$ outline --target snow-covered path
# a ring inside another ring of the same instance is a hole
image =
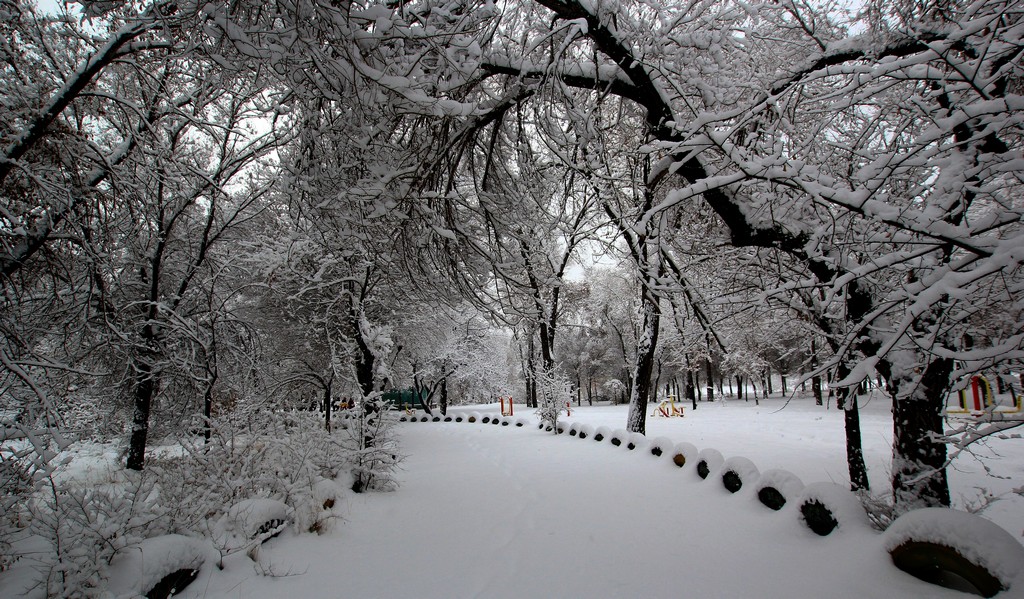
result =
[[[777,513],[762,507],[747,488],[732,496],[714,481],[701,481],[691,468],[680,470],[667,459],[603,443],[523,428],[463,423],[419,423],[401,425],[403,449],[408,455],[400,472],[401,488],[396,493],[350,496],[344,522],[329,534],[289,536],[272,540],[262,549],[259,568],[243,555],[232,556],[223,572],[204,571],[183,597],[478,598],[620,597],[771,598],[831,597],[835,598],[962,597],[960,593],[928,585],[896,570],[881,547],[881,536],[865,528],[841,530],[828,537],[817,537],[800,524],[791,505]]]

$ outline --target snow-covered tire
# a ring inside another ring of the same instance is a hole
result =
[[[680,442],[673,447],[672,460],[677,467],[682,468],[687,465],[692,465],[696,463],[699,452],[695,446],[687,442]]]
[[[596,429],[593,437],[596,442],[601,442],[610,437],[611,437],[611,429],[605,426],[601,426]]]
[[[580,425],[574,421],[569,427],[568,432],[569,436],[573,436],[574,437],[578,435]]]
[[[734,456],[727,459],[724,463],[721,470],[721,478],[723,486],[731,493],[736,493],[745,485],[751,484],[759,478],[759,471],[752,461],[744,457],[738,457]]]
[[[884,546],[898,568],[926,582],[990,597],[1013,586],[1024,585],[1021,569],[1024,564],[1024,548],[1012,535],[996,524],[979,516],[944,508],[922,508],[902,515],[893,522],[884,534]]]
[[[696,467],[696,472],[701,478],[706,480],[710,475],[717,472],[721,467],[725,460],[723,455],[718,450],[707,448],[699,452]]]
[[[645,435],[639,432],[630,433],[626,445],[627,449],[632,451],[636,449],[645,447],[648,443]]]
[[[755,491],[760,502],[770,509],[777,511],[782,509],[791,499],[800,495],[804,488],[803,482],[793,474],[787,471],[779,469],[772,469],[762,473],[756,484]]]
[[[589,425],[584,424],[579,427],[577,435],[579,439],[586,439],[593,436],[593,427]]]
[[[801,495],[799,506],[800,518],[811,531],[820,536],[827,536],[837,529],[856,527],[870,528],[870,523],[866,513],[857,496],[847,488],[833,483],[820,482],[807,485]]]
[[[622,429],[616,429],[611,436],[611,441],[612,445],[616,446],[620,446],[624,444],[629,437],[629,433]]]
[[[652,439],[649,447],[649,451],[653,456],[658,457],[671,452],[674,448],[675,444],[672,440],[666,437],[657,437]]]
[[[163,599],[183,589],[196,579],[202,565],[212,553],[212,547],[200,540],[175,534],[171,534],[146,539],[137,545],[126,547],[119,551],[111,563],[111,576],[108,582],[109,589],[117,596],[143,596]]]

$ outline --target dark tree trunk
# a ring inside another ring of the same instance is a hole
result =
[[[325,383],[323,398],[323,402],[325,414],[325,428],[327,432],[331,432],[331,421],[333,406],[332,388],[333,384],[333,375],[332,378]]]
[[[447,377],[446,377],[441,380],[439,406],[440,411],[442,416],[447,416],[448,402]]]
[[[870,487],[862,445],[858,403],[856,394],[850,398],[849,403],[844,411],[845,430],[848,467],[851,484],[851,490],[856,491],[863,490],[868,491]]]
[[[945,464],[947,456],[947,448],[944,442],[935,438],[935,432],[943,430],[942,414],[949,385],[949,377],[953,367],[952,360],[941,358],[930,361],[921,376],[919,382],[905,398],[900,396],[900,385],[913,385],[913,380],[899,379],[892,386],[894,431],[893,481],[892,486],[897,512],[901,513],[920,507],[949,507],[950,496]]]
[[[139,471],[143,470],[145,465],[145,452],[147,444],[149,425],[149,420],[153,397],[155,396],[157,380],[151,365],[141,361],[136,363],[136,382],[134,388],[132,429],[126,465],[128,469]]]
[[[686,378],[685,389],[686,398],[691,401],[693,409],[697,409],[697,401],[694,386],[694,381],[693,372],[688,369]]]
[[[644,434],[646,431],[646,412],[652,389],[652,378],[659,331],[660,317],[655,298],[649,297],[649,292],[645,289],[643,293],[643,324],[641,336],[637,346],[633,393],[631,395],[626,431]]]

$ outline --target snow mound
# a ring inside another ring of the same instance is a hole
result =
[[[214,527],[214,541],[229,551],[242,548],[254,541],[267,539],[279,533],[292,519],[293,510],[282,501],[266,498],[251,498],[233,505]]]
[[[755,486],[755,490],[761,503],[774,510],[779,510],[794,498],[799,497],[804,488],[803,482],[795,475],[788,471],[780,469],[770,469],[761,474]]]
[[[660,436],[651,440],[649,448],[650,453],[655,456],[661,456],[664,454],[672,452],[675,446],[675,444],[673,440],[667,437]]]
[[[806,486],[800,497],[799,506],[801,519],[812,531],[821,536],[826,536],[835,530],[854,527],[871,528],[866,512],[857,496],[847,488],[830,482],[818,482]]]
[[[576,422],[572,422],[568,428],[568,434],[571,436],[576,436],[578,433],[582,425]]]
[[[724,456],[717,450],[708,448],[700,451],[697,457],[697,464],[696,469],[697,473],[702,479],[706,479],[720,469],[724,462]]]
[[[593,437],[595,441],[600,442],[610,438],[612,435],[612,431],[610,427],[604,426],[599,426],[595,431]]]
[[[1008,532],[998,525],[982,517],[951,509],[934,507],[918,509],[904,514],[895,520],[884,533],[884,546],[897,563],[896,551],[912,542],[934,544],[953,549],[960,557],[995,577],[1003,590],[1008,589],[1012,586],[1024,586],[1024,547]],[[937,564],[929,564],[933,569]]]
[[[734,493],[738,492],[743,486],[748,486],[757,481],[760,475],[759,470],[752,461],[744,457],[729,457],[724,463],[721,469],[722,475],[721,477],[723,485],[729,492]]]
[[[136,597],[142,595],[148,595],[153,588],[171,574],[181,571],[195,572],[210,558],[216,554],[208,543],[200,540],[182,535],[170,534],[147,539],[136,545],[126,547],[119,551],[110,564],[108,589],[115,597]],[[194,575],[186,577],[190,583]]]
[[[624,445],[627,441],[629,437],[629,433],[622,429],[617,429],[612,432],[611,438],[611,443],[616,446]]]
[[[672,458],[674,463],[681,468],[688,465],[692,465],[697,464],[699,452],[693,444],[686,442],[680,442],[674,446]]]

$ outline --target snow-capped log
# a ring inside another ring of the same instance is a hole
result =
[[[652,455],[659,457],[666,453],[672,452],[676,444],[670,439],[662,436],[663,437],[657,437],[651,440],[649,450]]]
[[[947,508],[924,508],[906,513],[896,519],[884,533],[884,545],[896,567],[922,580],[988,597],[1012,589],[1024,589],[1024,547],[1014,537],[1001,527],[985,518]]]
[[[676,444],[673,450],[672,458],[673,462],[677,467],[682,468],[688,464],[692,465],[696,463],[699,451],[693,444],[686,442],[681,442]]]
[[[779,469],[771,469],[762,473],[755,486],[755,491],[760,502],[767,507],[776,511],[780,510],[792,499],[799,496],[804,488],[803,482],[795,475],[788,471]]]
[[[171,534],[145,539],[139,544],[126,547],[119,551],[110,564],[108,590],[115,596],[144,596],[148,598],[164,598],[179,592],[196,579],[202,565],[216,554],[208,542],[177,534]]]
[[[846,487],[828,482],[818,482],[806,486],[800,497],[799,504],[800,519],[812,531],[820,536],[827,536],[838,528],[848,528],[857,527],[870,528],[870,524],[866,513],[857,496]]]
[[[722,474],[721,478],[724,487],[731,493],[736,493],[746,484],[754,483],[759,477],[759,471],[752,461],[744,457],[734,457],[727,458],[721,470]]]
[[[703,479],[707,479],[712,473],[716,473],[721,467],[725,460],[723,455],[718,450],[707,448],[699,452],[697,459],[696,472]]]

